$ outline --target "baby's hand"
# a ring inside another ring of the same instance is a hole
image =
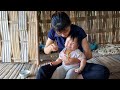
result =
[[[76,74],[77,73],[81,73],[81,71],[78,67],[77,69],[75,69]]]
[[[65,53],[62,57],[62,59],[65,64],[65,65],[69,65],[70,63],[70,62],[66,56]]]

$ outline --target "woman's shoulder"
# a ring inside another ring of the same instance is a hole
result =
[[[71,24],[71,29],[73,32],[76,31],[81,32],[79,33],[84,32],[83,28],[77,25],[73,24]]]
[[[55,40],[55,34],[56,36],[54,29],[51,28],[48,32],[48,36],[50,39]]]
[[[71,24],[71,33],[78,31],[80,37],[82,37],[82,39],[86,37],[87,36],[85,31],[84,31],[82,27],[79,26],[74,24]]]
[[[53,28],[50,28],[49,33],[54,33],[55,35],[55,32]]]
[[[82,29],[82,27],[75,24],[71,24],[71,28],[80,29]]]

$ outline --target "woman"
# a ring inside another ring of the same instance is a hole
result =
[[[58,52],[62,51],[65,46],[64,45],[65,42],[67,37],[72,33],[76,32],[77,31],[78,31],[81,39],[79,44],[79,48],[85,55],[87,59],[87,60],[92,58],[92,53],[89,47],[86,37],[87,36],[84,30],[80,27],[76,25],[71,24],[71,22],[69,16],[64,12],[57,12],[53,14],[52,17],[51,21],[52,27],[49,31],[48,34],[48,38],[46,42],[46,44],[44,50],[45,54],[51,54],[49,53],[56,51],[60,51]],[[110,73],[107,67],[97,64],[91,63],[87,63],[82,73],[78,78],[81,79],[108,79],[110,74]],[[49,79],[51,78],[53,73],[56,69],[57,67],[61,65],[61,64],[54,66],[50,66],[49,64],[44,66],[43,66],[39,69],[37,74],[36,79]],[[79,63],[77,62],[81,61],[76,58],[72,58],[71,63]],[[70,63],[68,62],[66,62],[66,65]]]

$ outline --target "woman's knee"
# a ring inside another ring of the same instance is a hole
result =
[[[54,72],[51,78],[52,79],[64,79],[66,75],[66,71],[67,72],[64,68],[63,66],[59,66]]]
[[[42,68],[39,68],[36,75],[36,79],[44,79],[46,77],[44,72]]]
[[[100,69],[98,77],[101,79],[108,79],[110,75],[110,73],[109,69],[105,66],[100,66],[102,67],[97,67]]]
[[[103,79],[109,79],[110,73],[109,69],[107,67],[103,66],[101,69],[103,72],[103,77],[104,75]]]
[[[97,64],[89,64],[89,70],[88,67],[84,73],[83,71],[83,77],[86,79],[108,79],[110,75],[110,73],[109,69],[105,66]]]
[[[36,79],[50,79],[50,77],[51,77],[53,73],[56,68],[57,67],[53,67],[49,65],[43,65],[45,66],[41,66],[38,70],[36,77]]]

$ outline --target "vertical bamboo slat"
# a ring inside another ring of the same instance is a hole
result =
[[[39,56],[38,47],[38,32],[37,11],[0,11],[0,55],[2,62],[27,62],[31,60],[35,60],[38,61],[38,54]],[[31,13],[31,16],[30,16],[26,13]]]
[[[37,22],[38,24],[37,17],[37,12],[35,11],[29,11],[27,12],[28,22],[28,43],[29,47],[28,45],[29,56],[29,60],[35,61],[36,59],[38,62],[39,58],[38,56],[39,56],[38,52],[39,54],[38,49],[39,51],[38,46],[38,26]]]
[[[19,11],[18,14],[19,17],[17,18],[19,19],[18,23],[18,27],[20,35],[20,39],[21,51],[20,55],[21,59],[21,62],[28,62],[28,40],[27,36],[28,38],[27,33],[27,28],[26,24],[27,26],[26,22],[27,24],[26,19],[26,12],[24,11]]]
[[[0,11],[0,15],[1,21],[0,19],[1,28],[2,42],[2,55],[1,53],[2,57],[2,62],[11,62],[11,50],[10,39],[10,35],[8,25],[8,12],[6,11]]]
[[[10,30],[11,42],[11,50],[12,54],[11,52],[12,56],[11,56],[13,61],[16,62],[20,62],[20,51],[19,38],[18,24],[18,12],[16,11],[9,11],[9,26]]]

